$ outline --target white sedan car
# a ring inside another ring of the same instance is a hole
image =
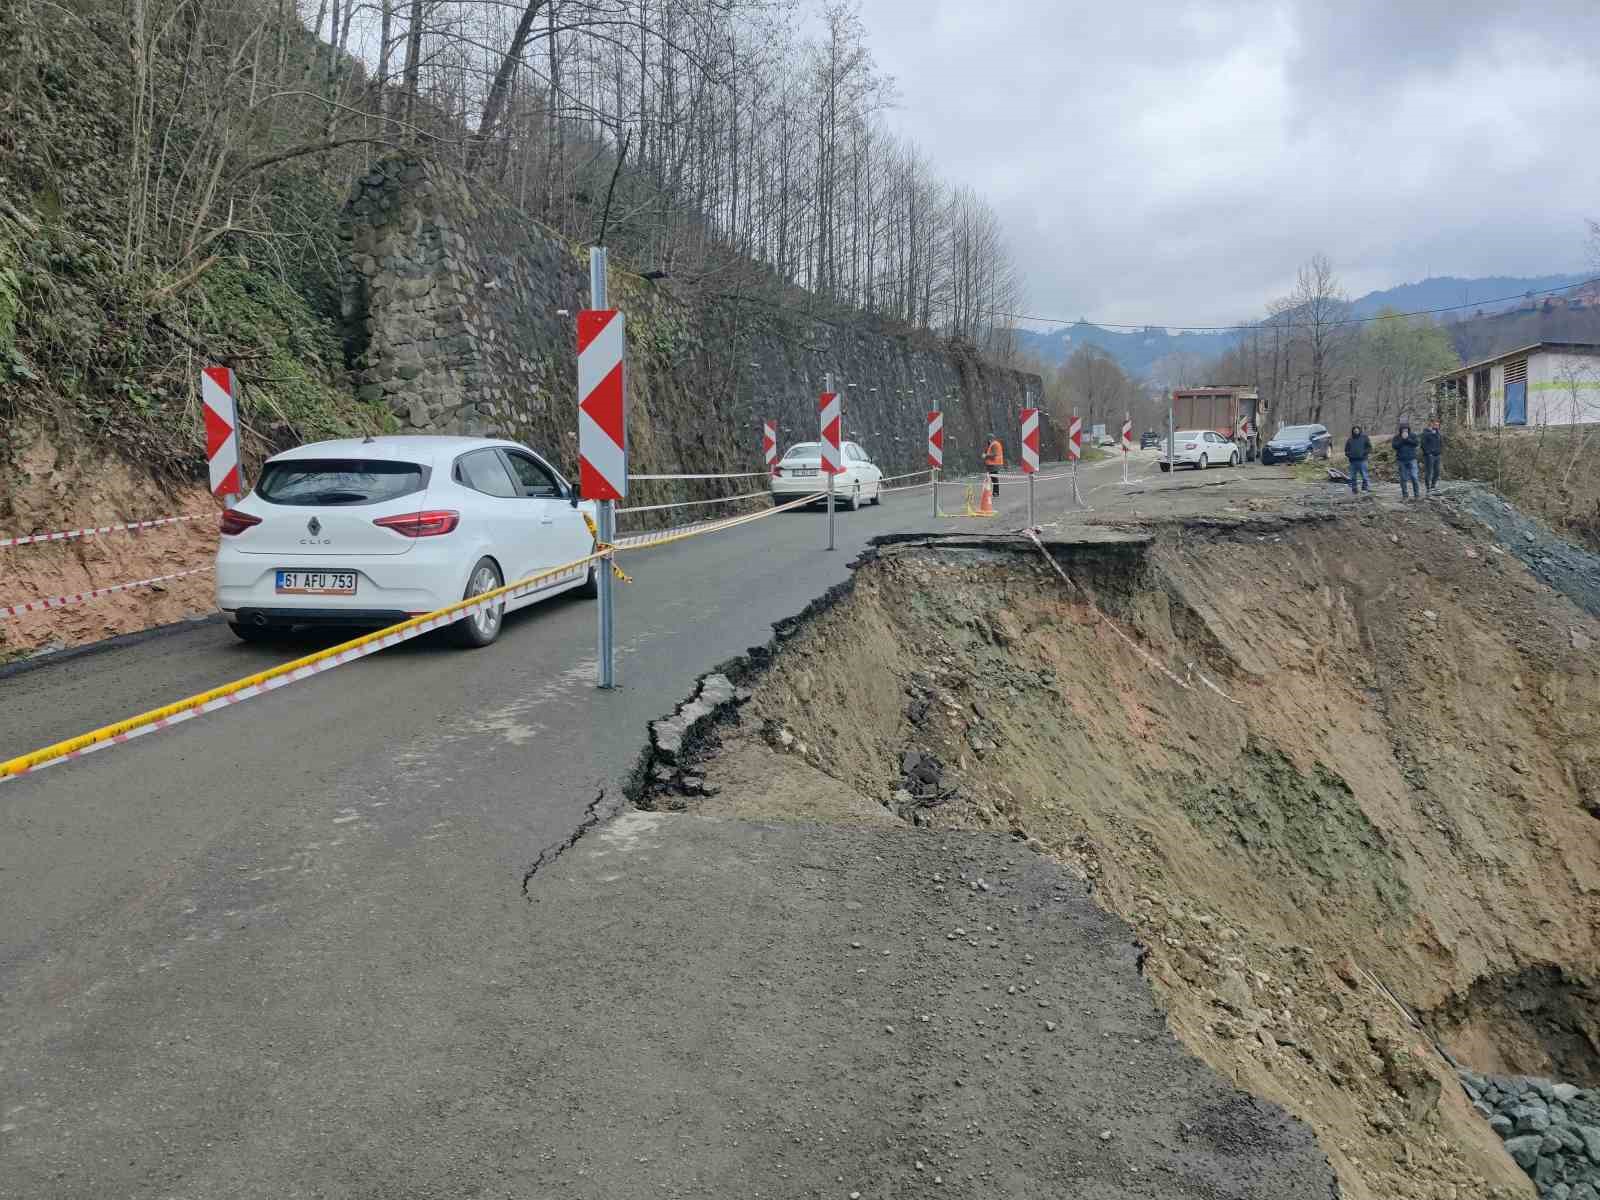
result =
[[[827,490],[827,478],[821,471],[820,442],[803,442],[791,446],[784,456],[773,468],[770,484],[774,504],[779,504]],[[842,442],[844,471],[834,477],[835,503],[853,510],[867,503],[880,504],[883,473],[856,442]]]
[[[594,544],[582,514],[593,509],[545,459],[517,443],[477,437],[388,436],[320,442],[269,458],[252,493],[221,516],[216,568],[216,602],[235,633],[246,641],[264,640],[299,626],[383,627],[589,555]],[[484,646],[497,639],[505,613],[571,589],[596,590],[591,563],[460,620],[450,631],[461,645]]]
[[[1179,465],[1188,465],[1200,470],[1219,465],[1236,466],[1243,460],[1241,452],[1235,443],[1212,430],[1176,431],[1174,436],[1175,448],[1174,460]],[[1158,460],[1162,471],[1170,471],[1173,465],[1168,459],[1166,438],[1161,438]]]

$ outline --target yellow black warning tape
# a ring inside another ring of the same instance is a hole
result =
[[[0,783],[187,721],[323,672],[450,624],[478,611],[577,574],[590,563],[605,562],[625,581],[632,581],[616,565],[614,558],[620,547],[599,542],[595,528],[585,512],[584,517],[597,541],[593,553],[413,618],[206,691],[0,762]],[[816,495],[729,521],[669,533],[662,540],[636,546],[624,545],[620,550],[643,549],[722,530],[785,511],[817,499]]]
[[[597,527],[591,516],[586,512],[582,512],[581,516],[594,542],[594,553],[605,560],[615,578],[624,583],[632,583],[632,578],[624,572],[614,559],[618,548],[615,544],[600,541]]]

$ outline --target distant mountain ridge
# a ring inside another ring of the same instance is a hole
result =
[[[1467,279],[1448,276],[1431,278],[1369,293],[1351,303],[1355,316],[1371,316],[1386,307],[1408,312],[1465,305],[1481,306],[1485,312],[1501,311],[1517,306],[1528,293],[1538,293],[1570,288],[1591,278],[1591,274],[1579,273],[1533,277],[1487,277]]]
[[[1078,347],[1091,344],[1107,352],[1130,374],[1142,377],[1163,360],[1175,357],[1214,358],[1237,343],[1243,335],[1238,331],[1175,331],[1155,326],[1137,330],[1110,329],[1082,321],[1045,333],[1016,329],[1018,347],[1049,365],[1060,365]],[[1484,314],[1508,311],[1523,304],[1525,295],[1569,288],[1590,278],[1591,274],[1573,273],[1532,277],[1434,277],[1364,294],[1352,302],[1352,314],[1359,317],[1373,316],[1386,307],[1405,312],[1445,308],[1463,304],[1481,307]],[[1477,309],[1461,311],[1461,319],[1471,319]]]

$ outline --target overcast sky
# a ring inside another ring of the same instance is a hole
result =
[[[1528,275],[1583,270],[1594,264],[1585,222],[1600,213],[1600,0],[1232,0],[1226,3],[1136,0],[862,0],[862,17],[879,64],[896,77],[901,101],[888,122],[922,144],[951,180],[972,183],[997,206],[1023,266],[1030,312],[1122,322],[1221,323],[1258,317],[1266,300],[1289,289],[1298,263],[1319,250],[1330,256],[1352,296],[1432,275]]]

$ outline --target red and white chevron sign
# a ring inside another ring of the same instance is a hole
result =
[[[1124,454],[1133,451],[1133,427],[1130,414],[1125,420],[1122,426],[1121,437],[1121,448]]]
[[[1077,460],[1081,457],[1082,437],[1082,423],[1080,418],[1075,412],[1070,419],[1068,448],[1070,460]]]
[[[1039,410],[1035,408],[1023,408],[1021,412],[1021,469],[1024,474],[1038,473],[1039,465],[1040,442]]]
[[[773,469],[777,461],[776,422],[772,420],[765,420],[763,426],[762,447],[765,465],[770,473]]]
[[[243,493],[240,474],[235,397],[235,377],[232,369],[222,366],[208,366],[203,369],[201,385],[202,411],[206,440],[210,488],[215,497],[241,497]]]
[[[627,449],[624,356],[624,315],[616,309],[583,309],[577,315],[580,483],[581,497],[594,500],[621,500],[627,497]]]
[[[944,421],[942,411],[927,413],[928,428],[927,443],[927,460],[930,468],[942,468],[943,458],[943,425]]]
[[[842,452],[842,409],[841,398],[837,393],[825,392],[819,398],[821,461],[821,470],[827,474],[838,474],[844,471]]]

